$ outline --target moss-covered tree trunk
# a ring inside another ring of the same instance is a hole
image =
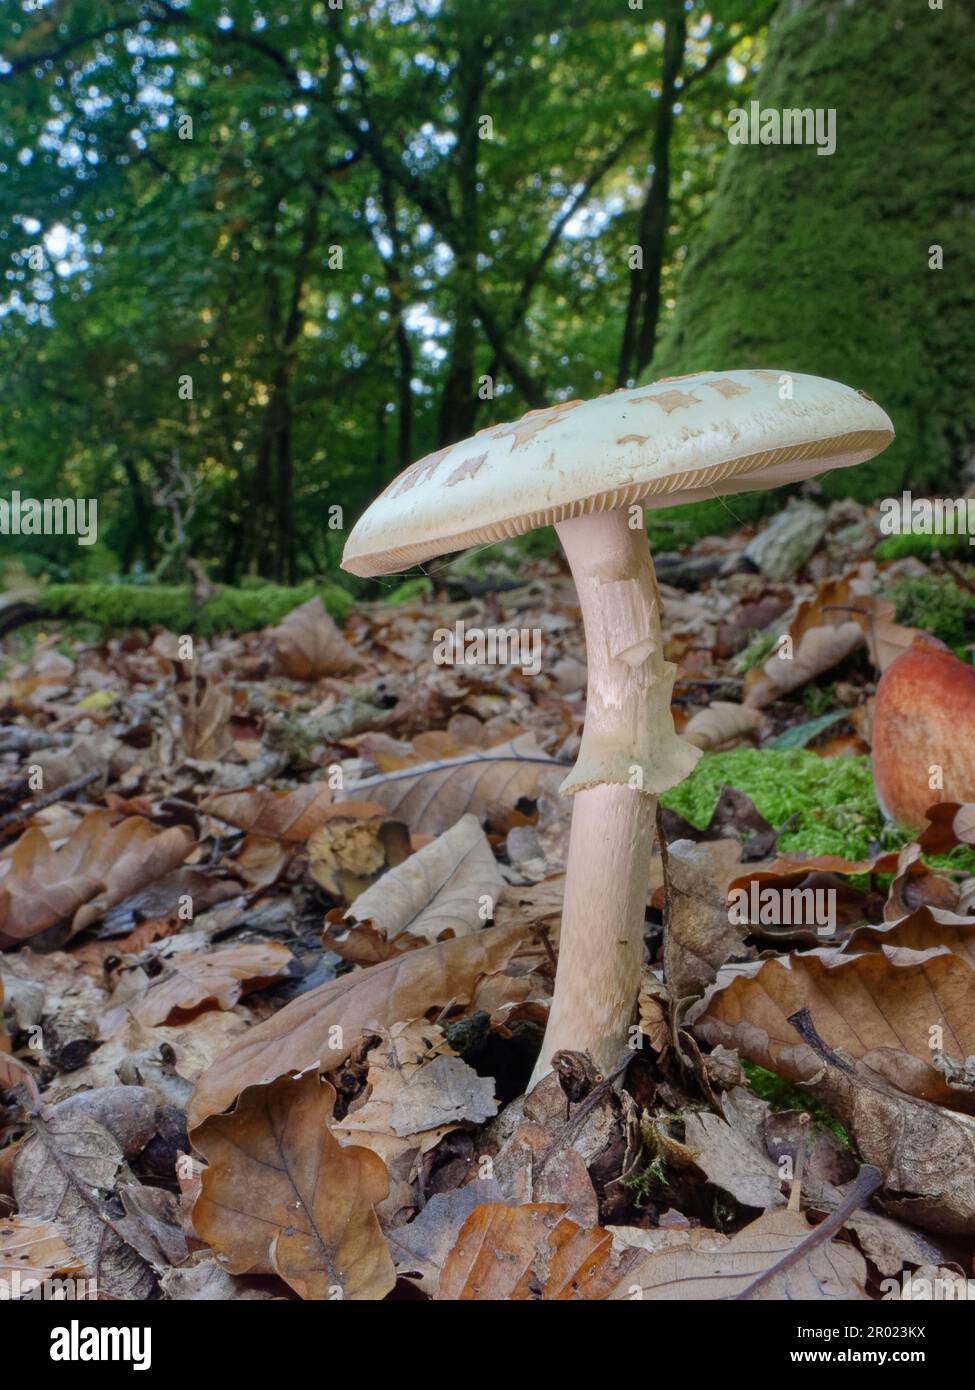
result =
[[[770,30],[767,55],[753,95],[763,109],[835,109],[836,152],[819,155],[814,144],[734,144],[725,159],[711,215],[681,277],[676,315],[653,362],[653,376],[744,366],[782,368],[834,377],[866,391],[884,406],[894,420],[898,441],[877,461],[824,478],[826,494],[875,497],[897,489],[951,483],[975,447],[975,144],[972,123],[972,75],[975,70],[975,18],[969,4],[944,0],[944,9],[930,9],[928,0],[785,0]]]

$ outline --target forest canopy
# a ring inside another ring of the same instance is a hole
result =
[[[843,227],[847,194],[827,199],[822,189],[845,178],[851,201],[874,195],[894,153],[869,122],[906,123],[908,108],[880,109],[885,41],[906,0],[848,7],[752,0],[579,0],[570,7],[547,0],[258,1],[254,0],[24,0],[0,14],[0,251],[7,279],[0,320],[5,475],[23,495],[98,497],[99,545],[68,550],[54,537],[20,537],[14,545],[29,570],[63,578],[183,577],[188,554],[225,584],[250,574],[287,583],[335,570],[343,534],[375,491],[414,457],[529,409],[673,372],[750,364],[826,372],[883,397],[888,370],[907,409],[907,446],[867,476],[874,493],[885,468],[896,486],[908,468],[928,477],[956,461],[966,433],[943,419],[967,353],[934,308],[914,311],[932,281],[923,199],[949,209],[953,174],[915,156],[911,188],[887,184],[876,217],[887,221],[888,257],[875,258],[866,282],[878,310],[855,319],[857,223],[830,244],[824,223]],[[836,152],[730,145],[728,114],[764,92],[801,105],[814,100],[826,65],[839,133]],[[896,59],[940,68],[944,107],[960,120],[966,56],[947,24]],[[928,369],[912,403],[909,356],[923,349]],[[957,297],[961,260],[951,250],[941,275]],[[874,83],[863,95],[865,28]],[[798,206],[807,187],[815,221]]]

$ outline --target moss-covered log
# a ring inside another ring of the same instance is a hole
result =
[[[735,144],[726,156],[709,220],[682,273],[676,315],[654,359],[649,377],[742,366],[782,368],[836,378],[868,392],[890,412],[899,437],[886,454],[852,471],[838,471],[822,479],[826,495],[868,498],[951,483],[975,443],[975,393],[971,385],[975,352],[975,205],[975,144],[971,132],[970,99],[975,37],[969,6],[950,2],[936,10],[917,0],[786,0],[770,30],[767,55],[753,95],[762,109],[835,109],[835,153],[819,155],[813,145]]]
[[[256,588],[221,587],[203,603],[196,600],[190,587],[151,585],[142,586],[111,584],[50,584],[30,595],[16,594],[17,602],[6,605],[6,622],[0,610],[0,632],[41,618],[86,621],[108,628],[161,626],[175,632],[188,632],[204,635],[215,632],[255,630],[277,623],[294,608],[318,595],[331,615],[340,622],[348,615],[354,599],[339,585],[307,583],[298,587],[267,585]]]

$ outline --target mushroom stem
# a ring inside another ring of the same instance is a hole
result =
[[[658,794],[685,779],[701,753],[677,737],[669,706],[677,668],[664,661],[657,587],[642,515],[634,528],[628,512],[612,511],[568,520],[556,526],[576,584],[586,632],[588,672],[587,710],[578,760],[561,791],[575,794],[555,990],[548,1024],[532,1084],[551,1070],[551,1056],[560,1049],[585,1050],[604,1075],[615,1064],[627,1042],[638,987]]]

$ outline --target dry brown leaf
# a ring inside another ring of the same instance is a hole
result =
[[[737,841],[719,840],[698,843],[680,839],[669,846],[665,866],[667,893],[664,934],[664,976],[668,992],[675,1007],[688,998],[698,996],[714,980],[718,970],[740,947],[746,930],[731,923],[724,886],[740,865],[740,847]]]
[[[574,1147],[564,1147],[552,1154],[552,1136],[542,1125],[528,1121],[519,1125],[495,1155],[492,1166],[494,1180],[508,1204],[555,1203],[563,1205],[567,1216],[583,1228],[598,1225],[599,1213],[598,1198],[583,1156]],[[471,1185],[479,1191],[483,1189],[483,1180],[478,1173]]]
[[[26,1295],[44,1281],[59,1275],[83,1274],[83,1265],[67,1246],[62,1232],[54,1222],[21,1215],[0,1215],[0,1278],[7,1286],[6,1298],[16,1299],[22,1296],[17,1287]]]
[[[288,842],[248,833],[237,849],[232,861],[235,872],[241,877],[249,889],[266,888],[274,884],[291,862],[295,847]]]
[[[796,1051],[802,1040],[788,1018],[801,1008],[807,1007],[824,1042],[864,1061],[903,1090],[932,1100],[952,1102],[942,1076],[932,1064],[932,1028],[943,1029],[943,1051],[961,1059],[975,1052],[975,968],[943,947],[920,951],[883,945],[879,951],[853,956],[822,949],[725,968],[703,1002],[691,1010],[695,1033],[706,1042],[736,1048],[748,1059],[793,1080],[802,1079],[796,1069]]]
[[[233,748],[233,736],[229,720],[234,711],[234,700],[226,688],[204,678],[190,680],[185,687],[177,687],[177,697],[181,713],[180,724],[180,739],[185,755],[195,759],[218,760],[226,756]]]
[[[435,1296],[444,1262],[455,1244],[461,1227],[474,1208],[492,1201],[503,1202],[503,1195],[491,1179],[486,1179],[471,1186],[435,1194],[412,1221],[385,1232],[398,1271],[403,1275],[420,1276],[410,1281],[431,1296]]]
[[[975,1235],[975,1119],[894,1089],[863,1061],[850,1062],[841,1052],[822,1055],[805,1044],[797,1052],[793,1062],[804,1086],[842,1122],[864,1160],[880,1169],[883,1176],[886,1210],[939,1235]]]
[[[138,1086],[106,1088],[62,1101],[49,1116],[34,1118],[34,1134],[19,1147],[14,1166],[14,1190],[19,1214],[56,1223],[90,1276],[98,1280],[100,1291],[118,1298],[147,1298],[153,1285],[150,1268],[124,1237],[105,1194],[113,1193],[127,1151],[138,1151],[152,1135],[154,1106],[150,1094]]]
[[[229,1106],[246,1087],[270,1082],[287,1073],[304,1071],[315,1064],[324,1073],[339,1067],[362,1036],[399,1022],[422,1017],[430,1008],[469,1001],[481,977],[502,971],[526,932],[518,924],[510,927],[493,927],[469,937],[454,939],[405,954],[387,962],[347,974],[303,994],[266,1021],[250,1029],[245,1038],[222,1055],[199,1081],[187,1111],[190,1128]]]
[[[671,1301],[707,1301],[733,1298],[751,1284],[811,1234],[813,1228],[803,1213],[783,1209],[766,1212],[717,1249],[708,1250],[695,1243],[660,1250],[644,1257],[627,1270],[609,1297],[613,1300],[640,1299]],[[756,1301],[827,1300],[866,1300],[867,1266],[861,1254],[851,1246],[835,1241],[815,1248],[788,1271],[771,1281],[755,1294]]]
[[[193,836],[187,828],[178,825],[160,832],[142,818],[132,817],[115,824],[109,810],[90,811],[65,844],[55,851],[40,829],[31,828],[20,837],[12,852],[9,872],[0,882],[0,945],[13,945],[71,917],[73,934],[99,919],[106,910],[182,864],[193,847]]]
[[[227,947],[207,953],[196,951],[174,953],[166,958],[164,972],[150,980],[144,997],[129,1009],[138,1022],[148,1027],[185,1021],[205,1007],[231,1009],[245,992],[260,988],[288,970],[293,958],[286,947],[273,941],[260,941]]]
[[[314,681],[326,676],[340,674],[362,668],[365,664],[356,650],[351,646],[324,607],[320,598],[316,596],[287,615],[281,623],[268,631],[275,645],[281,667],[292,680]]]
[[[619,1282],[621,1259],[614,1254],[612,1234],[600,1227],[584,1229],[567,1217],[565,1205],[547,1203],[518,1206],[482,1205],[475,1208],[462,1227],[456,1243],[445,1260],[436,1296],[438,1300],[516,1301],[534,1300],[568,1301],[602,1299]],[[622,1256],[622,1263],[632,1262],[632,1257]]]
[[[455,825],[384,876],[357,898],[354,910],[345,915],[347,924],[370,921],[390,942],[403,931],[432,943],[448,934],[458,938],[476,932],[488,918],[494,917],[494,907],[506,887],[484,832],[474,815],[466,815]]]
[[[784,694],[798,688],[837,665],[864,641],[860,623],[850,620],[836,626],[828,625],[809,628],[795,644],[791,657],[785,657],[784,649],[775,651],[762,668],[753,668],[748,674],[745,685],[745,705],[761,709]]]
[[[247,1088],[232,1115],[210,1117],[194,1134],[194,1144],[209,1163],[202,1177],[202,1191],[193,1208],[193,1227],[222,1257],[228,1273],[278,1273],[302,1298],[312,1300],[381,1300],[396,1282],[393,1262],[376,1218],[375,1205],[388,1194],[389,1182],[383,1161],[366,1148],[340,1145],[329,1130],[336,1091],[312,1072],[298,1078],[282,1078],[271,1085]]]
[[[779,1169],[766,1152],[753,1143],[744,1127],[727,1121],[709,1112],[689,1112],[684,1115],[686,1147],[694,1153],[693,1162],[712,1184],[731,1194],[741,1205],[763,1209],[770,1209],[785,1205]]]
[[[555,791],[570,769],[543,753],[530,734],[489,749],[446,761],[427,763],[364,779],[348,787],[348,795],[380,802],[390,814],[404,821],[414,832],[443,833],[470,811],[481,824],[500,812],[510,811],[520,799],[535,800],[543,790]]]
[[[290,791],[275,791],[265,788],[248,787],[238,791],[219,792],[203,799],[199,806],[202,811],[252,834],[294,843],[303,842],[334,813],[332,792],[324,782],[311,782]]]
[[[879,949],[883,946],[904,947],[917,953],[937,947],[945,947],[975,968],[975,919],[925,905],[896,920],[881,925],[861,927],[850,936],[847,945],[849,951],[862,952]]]
[[[705,708],[694,714],[681,732],[685,740],[704,750],[712,750],[737,742],[758,729],[762,722],[762,716],[757,710],[748,706],[722,701],[713,701]]]
[[[920,849],[927,854],[944,854],[959,844],[975,844],[975,805],[946,801],[930,807],[926,813],[929,823],[919,837]]]

